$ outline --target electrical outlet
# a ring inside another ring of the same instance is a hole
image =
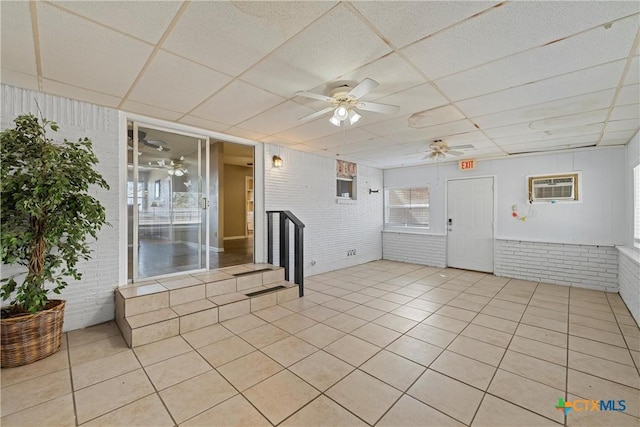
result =
[[[355,256],[356,254],[356,250],[354,249],[350,250],[347,251],[347,255],[348,257],[351,256]]]

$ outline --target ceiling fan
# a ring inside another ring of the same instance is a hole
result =
[[[470,144],[449,147],[447,143],[439,139],[432,142],[429,146],[430,151],[421,159],[424,160],[440,160],[449,157],[455,157],[460,156],[465,153],[461,151],[455,151],[457,150],[474,148],[474,146]]]
[[[397,106],[370,102],[359,100],[380,84],[371,78],[366,78],[353,88],[346,84],[339,86],[331,91],[330,96],[322,95],[311,92],[301,91],[296,93],[296,95],[313,99],[320,100],[332,104],[331,106],[324,109],[300,118],[299,121],[305,122],[322,116],[333,111],[333,115],[329,120],[334,126],[339,126],[348,119],[350,124],[353,125],[362,117],[357,110],[370,111],[387,114],[396,114],[400,108]]]
[[[146,132],[138,130],[138,139],[139,143],[154,149],[161,152],[170,151],[170,149],[166,147],[166,142],[159,140],[146,140]],[[129,150],[132,151],[133,149],[133,130],[129,128],[128,133]]]

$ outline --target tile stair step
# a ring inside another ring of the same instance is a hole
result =
[[[237,317],[297,298],[299,290],[296,284],[282,280],[264,285],[214,296],[207,298],[203,298],[176,305],[169,305],[169,294],[174,291],[166,289],[164,291],[132,297],[132,300],[153,296],[155,300],[147,300],[156,310],[138,313],[138,307],[133,304],[132,315],[125,315],[124,305],[129,301],[116,291],[116,321],[129,347],[135,347],[164,339]],[[264,290],[272,290],[249,298],[244,294]],[[136,293],[128,290],[125,294]]]

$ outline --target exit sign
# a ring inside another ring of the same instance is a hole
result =
[[[459,163],[459,169],[462,170],[474,170],[476,166],[476,161],[472,159],[468,160],[460,160]]]

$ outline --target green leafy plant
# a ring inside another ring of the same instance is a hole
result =
[[[88,260],[91,252],[87,239],[91,235],[95,240],[97,231],[107,224],[105,210],[101,203],[89,193],[90,185],[108,189],[108,184],[93,167],[99,162],[92,149],[92,143],[87,137],[74,142],[56,143],[46,135],[47,129],[58,131],[58,124],[29,114],[19,116],[14,120],[15,128],[3,130],[0,134],[1,153],[0,176],[1,202],[1,248],[3,264],[18,264],[26,267],[26,271],[14,274],[1,280],[0,295],[4,301],[10,300],[15,290],[15,298],[10,302],[12,314],[28,312],[35,313],[45,308],[48,300],[47,294],[50,290],[57,294],[68,285],[65,278],[80,280],[82,275],[76,267],[79,259]],[[15,278],[21,275],[25,276],[20,285]]]

